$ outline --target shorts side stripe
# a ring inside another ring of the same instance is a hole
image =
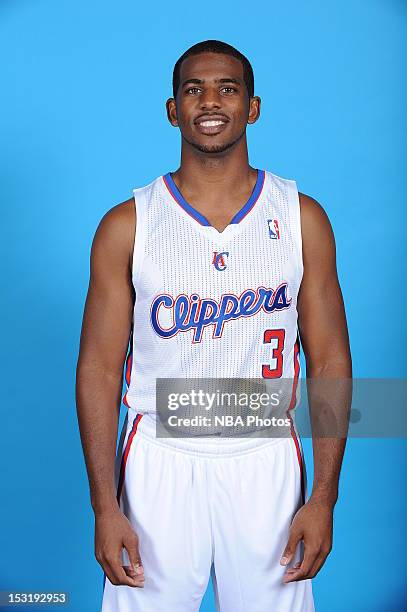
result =
[[[297,391],[300,368],[300,363],[299,359],[300,347],[298,336],[294,346],[294,375],[292,395],[289,408],[288,407],[287,415],[290,421],[290,432],[294,442],[296,449],[297,456],[299,464],[301,481],[301,493],[302,503],[305,504],[305,484],[303,460],[301,448],[290,412],[294,407],[296,403]]]
[[[122,456],[118,485],[117,490],[117,499],[119,503],[120,499],[124,482],[125,472],[126,465],[132,442],[137,432],[138,425],[143,415],[138,413],[133,422],[132,429],[130,433]]]
[[[143,415],[139,414],[134,418],[132,429],[130,433],[123,453],[121,462],[119,480],[117,490],[117,501],[120,502],[120,499],[124,481],[125,470],[127,459],[130,449],[132,442],[137,431],[138,425]],[[106,575],[107,574],[103,573],[103,579],[102,594],[105,589],[106,579]]]

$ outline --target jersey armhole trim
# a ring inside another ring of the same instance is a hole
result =
[[[303,260],[302,243],[301,220],[301,209],[298,188],[295,180],[287,180],[287,190],[290,214],[292,221],[294,244],[295,249],[299,275],[300,278],[299,285],[300,288],[304,270]]]
[[[144,249],[146,234],[145,196],[143,187],[139,189],[133,189],[133,196],[136,215],[136,223],[134,244],[132,262],[132,279],[134,288],[136,292],[136,300],[137,298],[137,288],[143,262],[144,258]]]

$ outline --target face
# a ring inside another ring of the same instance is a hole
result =
[[[173,126],[179,127],[183,138],[189,145],[204,153],[221,153],[231,148],[245,136],[247,124],[255,122],[259,116],[260,108],[260,100],[257,96],[250,99],[243,78],[243,66],[239,60],[229,55],[214,53],[204,53],[189,57],[182,62],[180,73],[180,83],[176,99],[170,98],[167,102],[167,112],[169,120]]]

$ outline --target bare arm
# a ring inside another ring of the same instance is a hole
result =
[[[305,355],[308,379],[331,379],[333,384],[309,381],[311,417],[317,432],[321,433],[330,434],[330,424],[333,438],[313,436],[314,464],[314,479],[312,497],[325,499],[334,505],[337,499],[339,475],[346,439],[335,435],[333,423],[317,423],[318,418],[316,411],[320,406],[317,396],[314,403],[312,395],[314,386],[317,395],[332,391],[331,397],[327,398],[333,411],[332,416],[340,418],[347,413],[349,399],[348,386],[339,382],[351,379],[352,370],[349,341],[343,299],[337,276],[335,246],[334,238],[329,221],[324,211],[315,201],[303,195],[301,199],[304,266],[304,275],[299,296],[298,309],[301,340]],[[336,404],[342,400],[342,403],[338,410]],[[342,407],[342,415],[338,412]]]
[[[287,581],[299,580],[314,577],[322,566],[332,547],[332,521],[333,509],[337,499],[339,477],[346,441],[346,426],[351,395],[351,383],[352,369],[347,326],[342,296],[337,276],[334,236],[327,215],[316,201],[300,193],[304,272],[298,299],[299,330],[306,360],[310,409],[313,433],[314,477],[312,493],[309,500],[297,514],[292,524],[289,541],[283,555],[285,564],[289,563],[300,539],[304,540],[304,559],[298,568],[287,570]]]
[[[135,537],[128,522],[120,511],[116,498],[114,478],[114,467],[124,363],[130,334],[134,299],[131,277],[131,263],[135,231],[135,204],[130,200],[111,209],[102,219],[94,237],[91,254],[90,282],[84,312],[77,372],[76,392],[78,421],[89,480],[91,501],[95,513],[96,525],[95,550],[96,556],[111,581],[117,584],[135,585],[134,575],[125,572],[121,566],[120,558],[122,547],[129,547],[137,557]]]

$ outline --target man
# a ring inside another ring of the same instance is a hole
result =
[[[316,200],[297,192],[295,183],[249,166],[245,128],[260,118],[260,98],[254,95],[253,71],[247,59],[233,47],[218,41],[205,41],[190,48],[176,63],[173,76],[173,97],[166,102],[170,124],[180,129],[182,141],[180,168],[133,192],[135,197],[111,209],[100,222],[92,245],[90,285],[85,308],[77,375],[77,407],[95,517],[95,554],[106,575],[102,611],[184,612],[198,610],[212,570],[218,607],[224,612],[309,611],[314,609],[310,580],[321,568],[331,548],[333,514],[344,447],[344,437],[314,437],[314,483],[309,500],[305,504],[301,448],[293,427],[289,438],[200,436],[170,439],[156,437],[156,378],[236,378],[293,379],[296,386],[299,374],[299,336],[305,352],[308,379],[349,379],[352,373],[345,313],[336,271],[334,238],[327,216]],[[115,479],[114,464],[123,367],[130,337],[130,348],[126,368],[128,418],[123,431],[120,470]]]

